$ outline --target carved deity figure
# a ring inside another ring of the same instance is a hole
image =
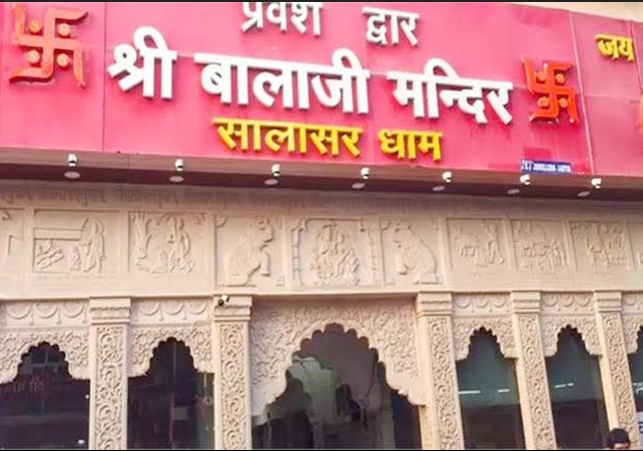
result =
[[[336,222],[329,221],[323,225],[316,235],[310,260],[310,268],[314,276],[314,283],[321,286],[340,285],[348,286],[359,284],[359,261],[350,235],[338,229]]]
[[[434,253],[412,229],[409,223],[405,222],[396,222],[393,227],[393,234],[392,239],[396,246],[395,263],[396,272],[401,275],[413,274],[413,284],[433,284],[438,283],[437,276],[437,260]]]
[[[186,229],[186,222],[182,216],[174,214],[166,214],[156,217],[149,217],[143,213],[138,213],[132,216],[132,227],[134,235],[134,246],[132,256],[135,265],[139,270],[156,274],[179,273],[187,274],[194,270],[195,264],[191,257],[192,250],[190,237]],[[154,228],[154,233],[149,229]]]
[[[259,218],[249,222],[246,232],[240,237],[237,243],[226,256],[225,263],[226,285],[231,286],[249,286],[254,275],[258,272],[261,276],[268,277],[271,275],[270,261],[271,257],[269,252],[265,249],[274,238],[274,229],[268,218]]]
[[[73,246],[69,255],[69,267],[70,271],[81,271],[85,273],[92,271],[96,273],[100,273],[102,269],[102,265],[105,259],[104,225],[98,220],[93,218],[88,218],[84,223],[80,235],[80,240]]]

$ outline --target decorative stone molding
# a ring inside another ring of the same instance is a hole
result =
[[[66,301],[38,301],[34,302],[30,301],[4,302],[0,304],[0,325],[2,329],[42,327],[51,327],[82,328],[88,326],[88,302],[85,300],[72,300]]]
[[[510,317],[502,317],[496,318],[483,316],[475,319],[454,319],[454,327],[455,359],[458,361],[465,360],[469,354],[471,339],[474,333],[483,329],[491,333],[497,340],[503,355],[507,358],[514,359],[518,357],[515,342],[512,323]]]
[[[231,297],[224,301],[222,297],[214,312],[214,331],[213,335],[214,347],[219,350],[215,358],[215,403],[214,407],[215,417],[215,449],[233,450],[252,449],[250,385],[250,357],[248,324],[250,320],[250,310],[253,300],[249,297]]]
[[[453,308],[451,293],[421,293],[416,299],[418,357],[425,394],[426,405],[420,407],[420,417],[423,449],[463,449],[464,443],[462,432],[461,417],[454,352],[451,318]]]
[[[543,341],[544,354],[546,358],[552,357],[557,353],[558,347],[558,342],[560,334],[565,328],[570,327],[577,331],[581,335],[589,355],[600,356],[602,352],[598,335],[596,328],[596,318],[593,316],[541,316],[541,326]]]
[[[91,331],[90,342],[93,358],[91,363],[90,406],[90,432],[89,448],[98,450],[107,449],[127,449],[128,361],[128,326],[131,301],[125,297],[124,299],[94,299],[90,301]]]
[[[378,352],[379,359],[386,367],[387,383],[417,406],[423,404],[422,391],[418,370],[414,312],[411,304],[372,301],[367,303],[359,302],[355,303],[341,302],[330,303],[306,302],[295,304],[265,305],[254,308],[250,328],[252,384],[252,415],[257,416],[286,389],[286,372],[292,363],[292,355],[298,351],[302,340],[311,339],[315,332],[323,332],[328,325],[335,324],[342,326],[345,331],[355,330],[358,337],[366,337],[370,347]]]
[[[603,387],[610,427],[622,427],[626,429],[633,441],[635,449],[640,442],[640,439],[630,373],[621,318],[622,304],[622,294],[615,292],[598,292],[594,294],[595,311],[603,357],[600,362]]]
[[[11,382],[18,375],[18,368],[24,355],[28,353],[31,348],[43,343],[57,346],[65,355],[71,376],[76,379],[89,379],[89,332],[87,328],[81,329],[32,329],[19,331],[9,330],[0,330],[0,384]]]
[[[129,373],[129,377],[138,377],[144,375],[149,369],[154,350],[163,342],[171,338],[183,343],[189,348],[196,370],[205,373],[213,373],[212,335],[211,326],[207,325],[199,326],[192,326],[174,327],[170,325],[158,327],[132,327],[130,333],[131,351],[130,349],[131,362]]]
[[[516,368],[520,397],[521,408],[527,449],[556,449],[556,439],[547,378],[547,374],[540,328],[539,313],[541,301],[540,293],[533,292],[511,293],[511,303],[513,314],[513,323],[519,357],[516,361]]]
[[[634,315],[623,315],[623,326],[625,341],[626,351],[628,355],[635,354],[638,350],[638,343],[639,335],[643,326],[643,314],[638,314]]]

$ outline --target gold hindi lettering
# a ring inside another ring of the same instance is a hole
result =
[[[384,129],[379,132],[378,137],[382,153],[389,155],[396,155],[398,159],[403,160],[416,161],[419,151],[423,154],[432,153],[432,157],[434,161],[440,161],[442,156],[441,141],[442,133],[436,132],[426,132]]]
[[[335,158],[339,157],[342,147],[354,158],[358,158],[361,152],[358,146],[363,130],[359,128],[282,122],[259,121],[223,118],[215,118],[213,122],[219,136],[224,144],[229,150],[246,152],[250,150],[257,152],[267,149],[275,153],[286,150],[289,154],[297,152],[303,155],[308,153],[309,143],[323,156],[329,155]]]
[[[631,38],[622,37],[604,34],[600,34],[595,37],[599,51],[604,57],[615,59],[625,59],[628,61],[633,61],[634,57],[633,42]]]

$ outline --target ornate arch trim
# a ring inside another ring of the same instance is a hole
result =
[[[212,346],[212,334],[210,326],[194,326],[192,327],[133,327],[131,331],[131,348],[129,377],[138,377],[144,375],[149,369],[154,350],[164,341],[173,338],[185,344],[189,349],[197,371],[207,373],[214,373]]]
[[[31,348],[44,343],[57,346],[63,352],[68,363],[71,376],[76,379],[89,379],[89,329],[83,329],[63,330],[47,329],[24,332],[15,331],[7,332],[0,332],[0,377],[0,383],[7,383],[13,381],[18,373],[18,368],[21,363],[23,355],[27,354]]]
[[[602,354],[600,344],[595,317],[591,316],[546,316],[542,318],[542,330],[544,354],[545,358],[552,357],[557,353],[559,337],[561,333],[565,328],[570,327],[579,333],[584,343],[589,354],[593,356],[599,356]]]
[[[514,359],[518,358],[512,322],[511,318],[483,318],[472,319],[454,319],[454,333],[455,355],[456,361],[464,360],[468,357],[472,338],[475,332],[485,330],[491,333],[496,339],[500,347],[500,351],[505,358]]]
[[[358,338],[367,338],[369,349],[377,350],[379,361],[386,365],[386,380],[391,388],[408,397],[410,402],[417,405],[423,405],[417,362],[415,315],[412,304],[388,303],[334,305],[280,306],[257,308],[253,310],[250,327],[252,399],[252,415],[257,416],[286,389],[286,372],[292,363],[292,355],[300,349],[303,340],[312,339],[314,332],[323,332],[329,324],[341,325],[345,332],[354,330]]]
[[[638,314],[634,315],[623,315],[623,328],[625,340],[625,345],[627,354],[635,354],[638,350],[638,345],[639,333],[643,327],[643,314]]]

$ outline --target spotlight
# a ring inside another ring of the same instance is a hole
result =
[[[279,178],[281,175],[281,169],[280,164],[273,164],[271,168],[271,171],[274,178]]]
[[[370,179],[371,172],[369,167],[363,167],[360,172],[361,176],[362,179],[365,180],[365,181]]]
[[[531,185],[531,178],[530,174],[523,174],[522,176],[521,174],[520,180],[521,184],[527,186]]]
[[[68,166],[71,168],[76,167],[78,163],[78,159],[76,155],[72,153],[71,152],[68,156],[67,160],[68,162]]]
[[[221,307],[226,304],[230,301],[230,297],[227,295],[221,295],[217,303],[218,306]]]
[[[452,182],[453,175],[451,171],[446,171],[442,174],[442,178],[444,182],[448,184]]]
[[[76,168],[78,164],[78,158],[74,153],[69,153],[67,159],[67,163],[69,168]],[[69,170],[64,173],[64,177],[70,180],[75,180],[80,179],[81,175],[78,171],[74,170]]]
[[[602,185],[602,179],[598,177],[591,179],[591,184],[594,189],[599,190],[601,189]]]
[[[176,172],[183,172],[184,170],[184,160],[180,158],[177,158],[175,162],[175,166]]]

